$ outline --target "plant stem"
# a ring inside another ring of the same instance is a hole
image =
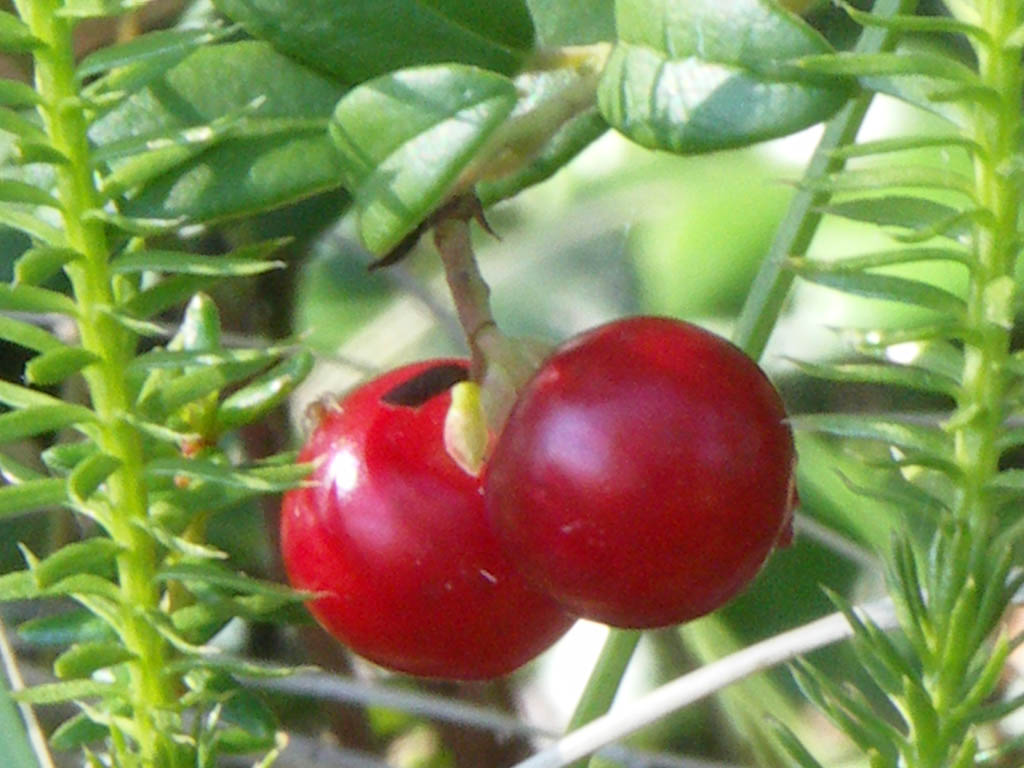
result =
[[[641,630],[620,630],[611,628],[568,725],[567,731],[572,732],[601,716],[610,709],[619,688],[625,672],[642,636]],[[572,764],[569,768],[584,768],[589,761],[584,759]]]
[[[132,408],[124,371],[135,352],[135,337],[115,322],[108,312],[115,302],[105,225],[86,214],[103,207],[93,179],[86,119],[75,82],[72,40],[73,19],[57,15],[58,0],[16,0],[18,11],[43,46],[34,52],[36,88],[43,102],[40,108],[44,127],[53,147],[68,160],[56,166],[58,198],[61,202],[67,246],[81,255],[66,267],[79,311],[77,320],[82,346],[101,360],[83,371],[100,425],[98,439],[100,450],[120,460],[120,467],[107,481],[107,493],[112,506],[108,534],[124,548],[116,561],[121,595],[119,632],[125,645],[137,658],[130,666],[133,713],[139,752],[144,766],[174,765],[171,735],[162,724],[165,715],[172,711],[177,699],[163,671],[167,653],[166,642],[143,615],[158,609],[159,593],[154,579],[157,563],[154,542],[134,523],[147,517],[147,496],[143,476],[144,457],[139,433],[121,418]]]
[[[973,263],[967,292],[964,364],[955,412],[947,426],[953,437],[954,459],[960,476],[952,516],[935,535],[947,541],[948,561],[942,565],[946,576],[944,589],[932,588],[931,615],[936,631],[934,657],[925,666],[925,683],[939,726],[934,739],[921,739],[911,768],[936,768],[950,763],[974,738],[967,725],[955,715],[969,681],[969,664],[982,649],[986,632],[964,633],[964,627],[975,628],[981,620],[976,595],[1004,585],[990,583],[1005,576],[990,567],[990,543],[996,527],[995,507],[987,488],[1000,469],[998,439],[1004,428],[1008,362],[1017,288],[1014,278],[1020,196],[1015,178],[1007,171],[1015,155],[1020,127],[1020,96],[1023,79],[1020,47],[1003,47],[1020,22],[1019,4],[1014,0],[986,0],[977,4],[978,23],[991,37],[992,43],[974,42],[980,80],[999,97],[997,102],[976,105],[965,132],[985,150],[974,154],[974,175],[977,203],[988,214],[975,225],[972,247]],[[928,733],[927,725],[912,721],[913,732]]]
[[[481,333],[486,329],[496,327],[490,304],[490,289],[480,272],[472,246],[468,221],[463,218],[450,218],[438,222],[435,228],[434,238],[444,266],[447,281],[460,324],[464,331],[471,355],[471,371],[474,379],[479,379],[485,368],[484,353],[479,344]]]

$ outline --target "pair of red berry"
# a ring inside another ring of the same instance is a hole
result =
[[[446,390],[408,406],[410,385],[461,373],[465,361],[430,361],[392,371],[349,394],[334,408],[325,410],[300,459],[318,462],[309,485],[286,494],[282,520],[282,554],[293,585],[323,594],[309,606],[320,623],[356,652],[386,667],[422,676],[471,679],[508,673],[548,647],[580,616],[622,627],[650,627],[679,623],[716,609],[749,583],[790,525],[794,450],[781,399],[761,370],[736,347],[695,326],[664,318],[640,317],[610,323],[575,338],[552,353],[522,390],[480,478],[459,469],[445,450],[441,433],[450,398]]]

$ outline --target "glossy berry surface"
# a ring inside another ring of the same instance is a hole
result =
[[[450,397],[446,390],[415,406],[397,405],[381,400],[431,369],[465,365],[463,361],[423,362],[393,371],[357,389],[334,406],[322,409],[319,423],[302,452],[299,460],[319,462],[309,485],[285,494],[281,524],[282,553],[289,579],[296,588],[326,593],[310,604],[310,611],[327,630],[362,656],[388,668],[420,676],[459,679],[491,678],[510,672],[543,651],[567,630],[573,620],[553,601],[527,584],[502,552],[485,518],[481,481],[458,468],[445,451],[441,432]]]
[[[613,322],[572,339],[550,356],[522,391],[490,458],[486,487],[488,514],[513,561],[530,579],[578,615],[622,627],[654,627],[682,622],[712,611],[733,596],[755,576],[770,551],[790,533],[794,445],[780,396],[756,364],[730,343],[695,326],[666,318],[638,317]]]

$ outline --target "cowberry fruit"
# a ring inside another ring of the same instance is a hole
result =
[[[781,398],[758,366],[733,345],[693,325],[665,318],[639,317],[609,323],[575,338],[553,352],[523,389],[495,446],[487,469],[486,498],[489,517],[512,560],[531,581],[578,615],[622,627],[654,627],[683,622],[711,611],[730,599],[754,577],[776,542],[785,542],[791,523],[794,445]]]
[[[281,524],[282,555],[290,581],[296,588],[321,593],[308,607],[325,628],[360,655],[383,666],[414,675],[456,679],[482,679],[509,673],[551,645],[573,621],[556,603],[527,583],[508,561],[485,518],[481,480],[461,471],[446,453],[441,433],[450,398],[445,387],[465,376],[466,362],[449,360],[414,364],[384,375],[355,390],[334,407],[320,408],[319,422],[300,455],[300,461],[317,462],[308,484],[285,494]]]

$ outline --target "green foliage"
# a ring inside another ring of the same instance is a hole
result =
[[[1022,471],[1007,465],[1024,432],[1005,423],[1018,412],[1024,361],[1009,345],[1019,307],[1020,95],[1024,18],[1019,3],[948,2],[949,15],[919,15],[912,2],[880,1],[872,13],[839,4],[864,33],[853,50],[834,51],[830,26],[820,31],[772,0],[375,1],[213,0],[232,27],[197,6],[188,25],[143,33],[75,59],[71,36],[79,20],[133,15],[140,0],[15,0],[15,13],[0,13],[0,49],[33,62],[37,85],[0,81],[0,128],[7,137],[0,186],[0,227],[22,249],[10,259],[13,280],[0,285],[0,338],[26,356],[19,383],[0,381],[0,521],[67,513],[90,535],[50,551],[22,546],[24,568],[0,575],[0,603],[60,597],[60,612],[19,625],[20,641],[56,651],[53,681],[17,693],[23,704],[71,703],[77,711],[50,735],[55,749],[81,749],[86,763],[144,767],[215,766],[220,755],[262,752],[268,765],[280,746],[274,713],[239,680],[287,672],[220,655],[206,644],[233,619],[295,624],[306,596],[241,571],[236,547],[211,543],[208,528],[226,513],[302,482],[310,470],[292,455],[246,456],[237,433],[265,422],[310,374],[315,360],[300,340],[229,344],[214,297],[282,276],[311,233],[275,231],[269,216],[315,196],[320,225],[351,211],[361,243],[374,255],[402,255],[437,217],[473,195],[488,207],[552,176],[610,128],[643,147],[686,155],[742,147],[832,118],[752,292],[735,337],[750,354],[760,352],[792,281],[914,312],[912,321],[839,329],[850,353],[838,360],[793,363],[800,377],[897,393],[953,410],[941,420],[858,413],[819,413],[794,417],[801,454],[801,494],[820,522],[880,556],[900,626],[886,633],[837,591],[829,594],[852,628],[859,682],[840,682],[804,661],[793,669],[800,690],[845,732],[871,765],[975,766],[984,730],[1021,704],[993,699],[1014,641],[999,632],[1000,619],[1020,584]],[[854,137],[872,93],[884,93],[937,114],[943,126],[927,133],[856,143]],[[614,634],[573,719],[578,726],[609,708],[638,636]],[[822,216],[869,226],[886,245],[838,258],[809,258],[808,245]],[[379,309],[383,286],[367,281],[319,317],[349,330]],[[777,729],[779,743],[801,767],[821,766],[788,722]],[[639,258],[640,279],[679,292],[651,253]],[[693,308],[721,309],[695,281]],[[962,276],[967,289],[932,279],[946,267]],[[41,448],[39,464],[15,450],[29,442]],[[765,698],[787,701],[771,682]],[[333,267],[325,257],[309,283]],[[310,292],[336,295],[334,282]]]
[[[126,73],[146,71],[146,81],[133,83],[130,95],[100,117],[90,128],[90,135],[101,147],[96,154],[107,169],[100,188],[105,195],[125,198],[121,210],[128,216],[185,223],[204,222],[253,213],[336,187],[341,183],[340,168],[325,133],[326,121],[346,87],[277,53],[268,44],[249,41],[203,46],[196,44],[172,49],[173,57],[149,55],[145,50],[130,51],[135,58],[128,64],[119,56],[109,74],[89,86],[94,95],[124,90]]]
[[[457,61],[507,74],[515,72],[534,45],[534,29],[525,0],[502,0],[482,5],[470,0],[433,0],[425,3],[412,0],[390,0],[384,3],[367,0],[339,3],[323,0],[296,2],[288,0],[215,0],[218,9],[244,26],[252,36],[267,40],[281,51],[352,86],[393,70],[427,64]]]
[[[359,215],[360,236],[368,250],[382,254],[397,244],[448,196],[457,178],[516,105],[514,83],[496,74],[463,66],[446,65],[405,70],[358,86],[339,102],[330,125],[330,133],[346,167],[345,185],[353,191]]]
[[[743,145],[788,134],[829,117],[846,101],[850,93],[843,82],[816,83],[813,78],[798,79],[787,66],[791,60],[830,50],[828,43],[803,21],[760,0],[724,3],[671,0],[622,0],[616,4],[617,41],[601,80],[599,106],[608,123],[644,146],[678,152],[702,152]]]

